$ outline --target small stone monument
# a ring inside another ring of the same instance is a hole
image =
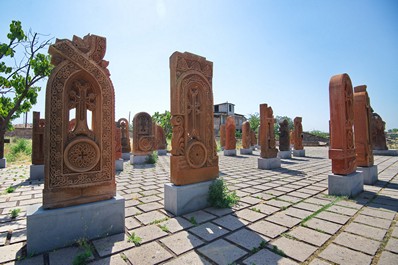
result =
[[[254,150],[258,147],[256,134],[255,131],[252,130],[250,131],[251,135],[251,146],[252,150]]]
[[[259,141],[261,148],[260,158],[258,158],[258,169],[270,169],[277,168],[281,167],[281,160],[277,157],[278,149],[276,148],[276,144],[274,130],[274,121],[273,112],[272,108],[265,104],[260,104],[260,117],[261,131],[259,128]]]
[[[44,179],[44,137],[45,123],[45,119],[40,119],[40,112],[33,111],[33,116],[32,139],[32,164],[30,167],[30,180]]]
[[[236,131],[235,121],[234,117],[230,116],[228,116],[226,122],[225,132],[226,137],[225,141],[224,154],[226,156],[236,156],[236,135],[235,137]]]
[[[279,148],[278,157],[282,159],[287,159],[291,158],[290,141],[290,137],[289,124],[287,120],[288,119],[284,119],[280,121],[279,122]]]
[[[144,112],[139,112],[134,116],[133,121],[133,151],[130,157],[130,164],[144,164],[148,162],[149,156],[153,153],[155,146],[155,138],[153,128],[154,128],[151,117],[148,113]]]
[[[328,189],[329,195],[347,196],[352,197],[363,191],[363,177],[362,172],[356,170],[356,155],[353,129],[354,121],[354,103],[352,83],[348,74],[340,74],[332,77],[329,84],[330,104],[330,138],[329,157],[332,161],[332,173],[328,177]]]
[[[304,157],[305,155],[305,151],[303,147],[303,134],[302,121],[302,117],[295,117],[294,120],[294,127],[293,136],[294,140],[293,141],[294,143],[293,156],[298,157]]]
[[[72,41],[66,39],[58,40],[49,47],[49,52],[52,56],[51,63],[55,65],[49,78],[46,91],[46,111],[45,142],[45,180],[43,194],[43,204],[32,205],[27,207],[27,254],[37,254],[70,245],[82,238],[89,240],[100,237],[125,232],[124,199],[116,194],[115,171],[114,120],[114,90],[107,67],[109,63],[103,60],[106,48],[106,39],[95,35],[87,35],[83,39],[74,36]],[[77,119],[73,130],[69,130],[69,121],[73,118]],[[87,118],[90,111],[91,123]]]
[[[226,135],[226,126],[227,125],[223,124],[221,125],[220,126],[220,142],[221,150],[224,150],[225,149]]]
[[[115,170],[118,171],[123,171],[123,164],[124,160],[122,158],[122,153],[121,134],[121,128],[119,128],[117,122],[115,124]]]
[[[240,150],[240,154],[252,154],[252,150],[251,145],[252,147],[251,141],[252,135],[250,127],[250,123],[247,121],[246,121],[242,123],[242,147]]]
[[[167,155],[167,143],[163,127],[157,124],[155,124],[155,149],[156,149],[159,156],[162,156]]]
[[[386,142],[385,127],[385,123],[379,114],[373,112],[372,114],[371,125],[372,142],[373,148],[373,154],[375,155],[390,156],[398,156],[398,150],[394,149],[388,149]]]
[[[124,160],[128,160],[130,159],[131,151],[130,137],[129,130],[129,121],[125,118],[120,118],[117,123],[117,127],[121,129],[121,135],[122,155],[122,159]]]
[[[170,161],[170,173],[171,183],[165,184],[164,205],[166,210],[176,215],[180,215],[207,207],[208,203],[207,199],[210,185],[219,174],[218,159],[214,135],[213,100],[212,82],[213,70],[213,63],[196,54],[175,52],[170,58],[171,94],[171,101],[172,147]]]

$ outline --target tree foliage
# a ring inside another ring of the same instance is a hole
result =
[[[251,130],[255,131],[256,133],[257,131],[257,130],[260,124],[260,117],[259,113],[256,112],[252,114],[247,115],[249,116],[248,121],[249,121]]]
[[[171,112],[166,110],[164,113],[155,112],[152,116],[152,120],[158,124],[159,125],[163,127],[165,134],[166,138],[171,139],[172,134],[171,117]]]

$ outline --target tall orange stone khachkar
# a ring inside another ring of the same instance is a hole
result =
[[[329,157],[332,161],[332,173],[328,177],[329,195],[339,195],[352,197],[363,191],[363,179],[362,172],[356,170],[356,155],[353,129],[354,123],[354,101],[352,84],[348,74],[340,74],[332,77],[329,84],[330,106],[330,140]]]
[[[32,164],[30,167],[30,180],[40,179],[44,179],[44,147],[45,147],[44,143],[45,119],[40,119],[40,112],[33,111],[33,116],[32,140],[32,154],[31,158],[32,160]]]
[[[122,159],[127,160],[129,160],[130,159],[131,151],[130,136],[129,131],[129,121],[125,118],[120,118],[117,122],[117,127],[120,128],[121,132],[121,136],[122,154]]]
[[[272,108],[266,104],[260,104],[260,118],[261,130],[259,130],[259,141],[261,148],[260,158],[258,160],[258,169],[270,169],[277,168],[281,167],[281,163],[280,158],[277,157],[278,150],[276,147],[275,135],[274,130],[274,121],[273,112]]]
[[[302,121],[302,117],[295,117],[294,120],[293,142],[294,146],[293,152],[293,156],[298,157],[304,157],[305,155],[305,151],[303,147],[303,132]]]
[[[124,199],[116,195],[115,172],[114,117],[114,90],[107,67],[109,63],[103,59],[106,49],[106,39],[95,35],[87,35],[83,39],[74,36],[72,41],[65,39],[56,41],[49,49],[55,67],[48,80],[46,92],[46,116],[45,139],[47,139],[45,147],[45,180],[43,194],[43,205],[34,205],[27,210],[27,223],[28,253],[38,253],[72,244],[82,237],[89,239],[124,231]],[[70,130],[69,123],[74,117],[77,123]],[[51,223],[51,229],[47,228]]]
[[[130,158],[130,164],[146,164],[149,157],[153,152],[155,147],[154,127],[153,125],[151,116],[145,112],[139,112],[134,116],[133,121],[133,149],[132,154]]]
[[[371,117],[372,113],[370,104],[370,100],[368,94],[366,90],[367,86],[364,85],[354,87],[354,127],[355,137],[356,159],[358,170],[363,172],[364,184],[370,185],[375,183],[378,179],[377,165],[374,165],[374,162],[372,146],[371,123]]]
[[[204,208],[208,205],[207,199],[209,187],[214,179],[219,175],[218,159],[214,135],[212,78],[213,74],[213,63],[200,56],[186,52],[185,53],[175,52],[170,57],[171,105],[172,125],[172,147],[170,161],[170,170],[171,184],[165,184],[165,209],[178,215]]]
[[[225,130],[225,137],[226,135],[225,144],[224,151],[223,151],[225,156],[236,156],[236,127],[235,120],[233,116],[228,116],[226,121]]]
[[[225,124],[221,124],[220,127],[220,145],[222,150],[224,150],[225,146],[226,138],[225,140],[226,136],[226,126]]]
[[[240,150],[240,154],[252,154],[252,147],[251,149],[252,143],[251,145],[252,139],[252,132],[250,127],[250,123],[247,121],[246,121],[242,123],[242,147]]]
[[[155,124],[155,149],[156,149],[159,156],[167,155],[167,143],[165,133],[163,128],[161,125]]]
[[[116,121],[115,123],[115,128],[114,126],[115,132],[115,170],[118,171],[123,171],[123,162],[124,162],[122,158],[122,150],[121,137],[122,133],[121,132],[121,128],[118,127],[118,123]]]

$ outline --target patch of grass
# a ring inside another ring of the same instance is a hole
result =
[[[5,147],[5,156],[7,160],[7,162],[11,163],[20,162],[30,162],[31,160],[32,148],[32,141],[27,139],[21,138],[13,138],[10,144],[6,144]]]
[[[304,224],[322,212],[326,210],[338,202],[347,198],[346,196],[333,196],[334,200],[330,202],[330,203],[323,206],[319,209],[310,215],[304,218],[301,222],[302,226]]]
[[[190,223],[196,226],[198,224],[194,216],[192,216],[189,220]]]
[[[209,189],[209,193],[208,202],[209,202],[211,206],[218,208],[230,208],[238,203],[239,199],[239,196],[237,196],[235,191],[229,191],[224,180],[222,178],[214,180]]]
[[[142,240],[142,238],[138,237],[140,236],[135,235],[134,231],[128,238],[128,242],[133,243],[137,246],[139,246],[141,244]]]
[[[16,209],[9,210],[9,213],[12,219],[14,219],[18,216],[21,211],[21,210],[20,208],[16,208]]]
[[[166,217],[164,218],[152,221],[150,224],[158,224],[162,222],[166,221],[170,218],[168,217]]]
[[[152,154],[148,155],[146,162],[150,164],[156,164],[158,160],[158,154],[154,152]]]
[[[12,186],[8,186],[10,187],[7,187],[5,191],[7,192],[5,193],[13,193],[16,189],[16,188]]]
[[[275,245],[273,245],[272,249],[270,249],[271,251],[281,256],[286,257],[286,254],[280,249]]]
[[[295,237],[287,233],[282,233],[281,236],[282,236],[289,239],[296,240],[297,240]]]
[[[289,207],[287,206],[283,206],[282,205],[281,210],[285,210]]]
[[[123,253],[121,253],[120,255],[124,262],[125,260],[126,264],[128,259],[127,256]]]
[[[170,232],[170,231],[166,225],[158,225],[159,228],[163,231],[167,233]]]
[[[251,208],[250,209],[250,210],[260,213],[262,212],[257,208],[253,207]]]
[[[263,241],[261,241],[258,247],[253,247],[250,252],[253,254],[256,253],[262,249],[264,249],[266,245],[266,243],[263,239]]]
[[[84,249],[84,252],[81,253],[76,256],[73,261],[73,265],[84,265],[88,263],[88,259],[92,256],[92,251],[90,246],[86,240],[84,239],[82,239],[77,241],[80,247]]]

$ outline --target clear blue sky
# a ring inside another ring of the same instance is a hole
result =
[[[328,84],[332,75],[348,72],[354,86],[366,84],[373,108],[387,122],[387,129],[398,128],[398,1],[392,0],[349,0],[314,0],[254,1],[250,0],[232,1],[206,0],[190,1],[162,0],[120,1],[80,0],[56,1],[0,0],[2,10],[0,18],[0,39],[3,43],[11,20],[20,20],[24,28],[59,38],[71,39],[74,34],[81,37],[89,33],[107,37],[107,51],[105,57],[110,63],[109,67],[116,94],[116,119],[144,111],[152,114],[156,111],[162,112],[170,108],[169,56],[175,51],[188,51],[205,57],[214,63],[213,91],[215,103],[234,102],[236,112],[245,115],[259,111],[259,103],[266,103],[272,106],[275,115],[294,117],[303,116],[303,130],[317,129],[328,132],[329,108]],[[39,96],[38,103],[33,109],[44,113],[45,97],[44,89]]]

